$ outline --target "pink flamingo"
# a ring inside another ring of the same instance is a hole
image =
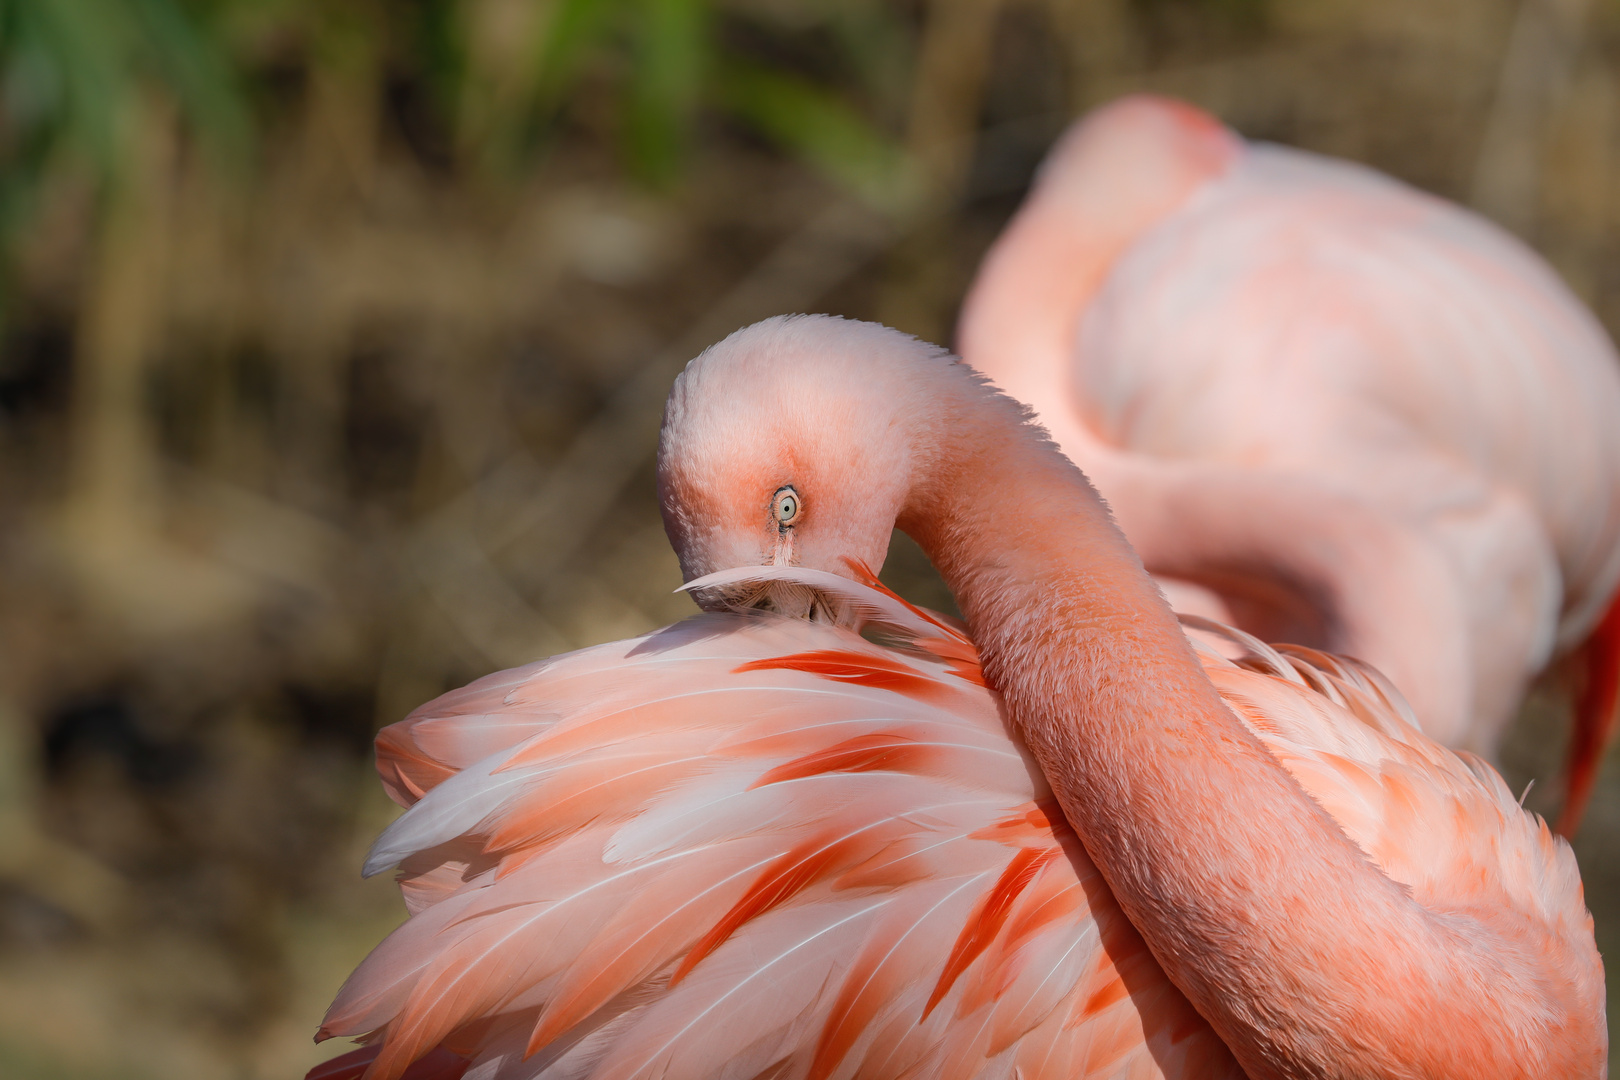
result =
[[[1012,403],[940,351],[880,326],[797,316],[743,329],[689,365],[669,400],[659,457],[662,504],[689,585],[713,611],[660,632],[491,676],[429,704],[379,736],[379,771],[406,813],[377,841],[367,871],[399,864],[412,917],[370,955],[337,996],[321,1036],[370,1034],[371,1044],[312,1071],[311,1078],[871,1078],[1420,1076],[1599,1077],[1605,1070],[1603,975],[1571,850],[1518,805],[1489,766],[1447,752],[1403,719],[1398,696],[1370,670],[1306,650],[1277,651],[1204,622],[1186,636],[1091,487]],[[921,542],[961,602],[971,634],[878,590],[865,567],[880,564],[896,523]]]
[[[1035,410],[1063,450],[1088,473],[1176,607],[1224,618],[1269,640],[1292,640],[1353,655],[1384,671],[1410,700],[1426,732],[1445,744],[1492,756],[1528,685],[1556,651],[1580,650],[1589,690],[1579,707],[1563,829],[1577,824],[1613,714],[1620,659],[1620,607],[1595,634],[1620,578],[1620,364],[1604,332],[1539,257],[1476,215],[1359,166],[1280,147],[1246,143],[1206,114],[1177,101],[1131,96],[1079,122],[1052,151],[1028,200],[988,254],[963,308],[958,340],[964,359]]]

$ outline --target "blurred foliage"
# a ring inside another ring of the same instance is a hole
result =
[[[468,56],[464,93],[467,136],[508,167],[524,160],[554,127],[572,95],[589,86],[616,102],[625,160],[634,175],[645,183],[664,188],[680,177],[704,111],[741,121],[775,143],[865,194],[877,194],[898,164],[895,142],[871,116],[881,110],[883,92],[903,84],[909,36],[891,6],[866,0],[803,1],[771,8],[726,4],[717,0],[561,0],[549,5],[532,5],[520,14],[486,8],[485,19],[512,20],[516,41],[503,43],[504,56]],[[778,60],[794,47],[791,37],[818,53],[815,73],[760,68],[731,43],[740,40],[774,44]],[[899,79],[874,75],[877,66],[899,67]],[[845,92],[853,86],[865,91],[865,108]],[[866,48],[875,42],[891,46],[880,58]]]
[[[0,214],[15,222],[48,168],[66,153],[104,179],[114,177],[128,149],[122,141],[138,102],[158,94],[179,108],[191,131],[238,166],[255,141],[264,110],[250,109],[247,89],[279,64],[381,69],[386,83],[412,82],[465,165],[507,173],[527,167],[583,94],[594,109],[609,103],[628,172],[644,184],[666,189],[682,176],[704,119],[735,120],[865,195],[877,198],[892,184],[900,161],[893,133],[872,117],[897,113],[889,97],[906,84],[908,28],[890,5],[872,0],[801,0],[767,7],[698,0],[417,0],[402,4],[329,5],[299,0],[5,0],[0,7],[0,158]],[[798,70],[761,66],[730,44],[737,39],[778,45],[776,59],[795,51],[811,61]]]
[[[102,178],[115,177],[129,150],[124,141],[130,110],[153,89],[161,89],[180,107],[197,131],[230,153],[244,153],[251,131],[250,119],[234,68],[214,26],[218,5],[185,4],[183,0],[5,0],[0,5],[0,173],[0,212],[9,226],[25,213],[46,169],[65,153],[88,165]]]
[[[0,0],[0,493],[0,1073],[25,1077],[289,1077],[339,1049],[307,1041],[340,979],[403,913],[390,881],[357,882],[359,855],[391,813],[368,766],[373,732],[438,692],[505,665],[653,628],[689,611],[657,513],[651,459],[662,398],[681,362],[738,325],[786,310],[829,310],[945,341],[975,262],[1014,208],[1047,145],[1078,110],[1133,89],[1181,94],[1250,133],[1356,159],[1486,209],[1536,243],[1613,327],[1620,318],[1620,10],[1496,0]],[[1611,763],[1579,852],[1603,947],[1620,946],[1620,785]],[[1516,790],[1539,774],[1530,805],[1548,806],[1565,704],[1555,680],[1541,691],[1505,761]],[[950,603],[913,544],[898,544],[884,573],[923,603]]]

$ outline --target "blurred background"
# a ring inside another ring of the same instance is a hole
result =
[[[346,1046],[309,1042],[325,1005],[351,967],[404,915],[391,880],[359,880],[360,855],[393,812],[370,771],[373,732],[439,692],[496,668],[656,627],[689,613],[656,508],[651,459],[662,400],[679,365],[733,328],[782,311],[826,311],[883,321],[945,343],[976,261],[1015,207],[1049,141],[1082,110],[1134,88],[1180,94],[1248,134],[1359,160],[1484,211],[1543,251],[1613,330],[1620,326],[1620,10],[1617,0],[343,0],[0,0],[0,1074],[31,1080],[293,1078]],[[1529,806],[1555,807],[1568,695],[1554,674],[1528,704],[1503,762],[1515,791],[1534,776]],[[1620,778],[1608,769],[1578,848],[1601,945],[1620,940]],[[891,580],[924,603],[949,604],[914,547],[891,558]]]

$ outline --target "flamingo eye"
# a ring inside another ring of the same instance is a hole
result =
[[[772,515],[778,526],[785,527],[794,524],[800,515],[802,508],[802,502],[797,492],[790,486],[784,486],[775,493],[772,504]]]

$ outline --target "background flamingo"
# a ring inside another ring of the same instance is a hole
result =
[[[1555,653],[1581,649],[1587,690],[1579,708],[1564,828],[1578,821],[1614,710],[1620,612],[1595,634],[1620,577],[1620,367],[1604,331],[1536,255],[1482,218],[1359,166],[1277,146],[1246,143],[1205,113],[1174,101],[1134,96],[1093,113],[1058,142],[1025,204],[986,258],[965,304],[958,333],[963,357],[1035,410],[1063,449],[1092,476],[1128,536],[1180,608],[1226,617],[1269,640],[1292,640],[1358,656],[1389,674],[1411,701],[1426,731],[1444,743],[1492,756],[1530,681]]]
[[[367,869],[400,863],[414,917],[365,961],[338,997],[323,1034],[377,1033],[375,1043],[310,1074],[390,1080],[420,1057],[416,1075],[502,1077],[1209,1076],[1249,1074],[1601,1076],[1605,1047],[1601,970],[1570,849],[1517,805],[1489,767],[1463,762],[1415,731],[1375,674],[1305,651],[1283,656],[1239,634],[1213,632],[1245,657],[1197,656],[1086,481],[1022,420],[1019,410],[928,346],[873,325],[806,317],[760,323],[708,351],[679,381],[666,418],[660,469],[667,525],[692,583],[712,604],[818,616],[712,613],[653,635],[498,674],[430,704],[378,740],[384,782],[409,811],[378,842]],[[957,593],[985,660],[951,624],[830,573],[881,560],[895,521],[918,538]],[[986,675],[1040,767],[1035,770],[1002,726]],[[902,647],[876,647],[852,631],[881,622]],[[1078,828],[1082,850],[1046,801],[1051,794]]]

